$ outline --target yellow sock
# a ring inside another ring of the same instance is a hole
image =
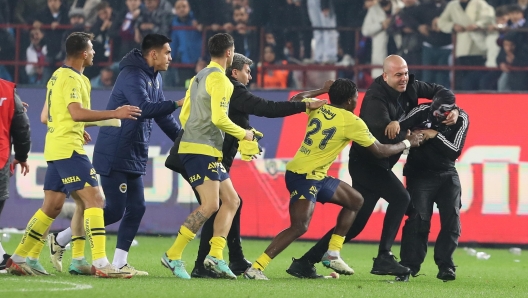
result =
[[[168,251],[166,253],[169,259],[174,260],[181,260],[183,251],[189,242],[194,239],[194,238],[196,234],[194,233],[186,227],[185,226],[181,226],[181,227],[175,241]]]
[[[225,248],[226,244],[226,240],[225,238],[220,236],[215,236],[217,237],[212,237],[209,243],[210,243],[211,247],[209,254],[210,255],[220,260],[223,260],[223,249]]]
[[[24,234],[17,248],[14,253],[18,256],[25,258],[27,257],[31,249],[36,245],[41,242],[42,237],[53,221],[53,219],[47,216],[40,208],[29,221]]]
[[[85,239],[87,239],[83,236],[74,236],[72,235],[71,245],[72,253],[72,258],[76,260],[79,260],[85,258],[84,254],[85,246]]]
[[[342,249],[345,237],[344,236],[340,236],[336,234],[332,234],[329,244],[329,246],[328,250],[333,251],[339,251]]]
[[[39,259],[40,254],[45,244],[45,240],[44,239],[40,239],[40,241],[35,244],[28,254],[28,256],[29,258],[34,260]]]
[[[105,230],[103,214],[103,208],[89,208],[84,211],[84,217],[86,236],[89,241],[91,249],[92,256],[92,260],[97,260],[101,258],[105,258],[106,254],[105,250],[106,242]]]
[[[264,271],[271,261],[271,258],[265,253],[262,254],[262,255],[257,258],[257,260],[253,263],[252,267],[258,269],[259,269],[262,271]]]

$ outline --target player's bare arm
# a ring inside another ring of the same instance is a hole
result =
[[[421,133],[415,134],[411,134],[409,130],[405,140],[396,144],[381,144],[376,139],[375,143],[368,147],[367,148],[370,152],[374,154],[378,158],[385,158],[399,153],[408,148],[413,147],[418,147],[425,137]]]
[[[126,119],[137,120],[137,117],[141,117],[141,111],[138,107],[134,106],[126,105],[120,107],[114,110],[108,110],[102,111],[86,109],[82,107],[80,103],[70,103],[68,106],[68,110],[71,115],[73,120],[77,122],[88,122],[104,120],[115,119]]]
[[[302,92],[297,94],[290,99],[290,101],[299,102],[305,99],[306,98],[313,98],[323,94],[328,93],[329,90],[334,81],[332,80],[327,80],[324,84],[322,88],[319,89]],[[314,101],[306,102],[306,108],[312,110],[318,109],[319,108],[327,103],[327,101],[323,100],[318,100]]]

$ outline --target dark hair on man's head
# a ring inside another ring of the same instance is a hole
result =
[[[512,13],[516,12],[525,14],[524,13],[524,10],[517,4],[510,4],[512,5],[508,5],[508,13]]]
[[[111,6],[110,5],[107,1],[101,1],[101,2],[97,4],[95,8],[98,13],[99,11],[107,8]]]
[[[93,33],[77,32],[73,32],[67,37],[65,45],[66,50],[66,54],[68,57],[72,57],[76,56],[82,52],[87,50],[89,41],[93,40]]]
[[[172,40],[169,38],[163,35],[159,34],[147,34],[143,39],[141,46],[141,50],[144,57],[146,57],[151,50],[158,50],[162,48],[166,43],[170,43]]]
[[[328,93],[330,101],[333,104],[340,105],[346,103],[350,98],[354,97],[358,90],[356,84],[352,80],[348,79],[343,79],[341,78],[334,81],[330,88]]]
[[[232,36],[226,33],[220,33],[213,35],[208,41],[208,46],[209,54],[213,57],[218,58],[223,57],[224,54],[226,50],[230,49],[234,44],[234,40]]]
[[[239,5],[235,5],[233,8],[233,11],[240,10],[240,9],[244,9],[244,12],[247,12],[247,8],[244,6]]]
[[[502,6],[498,6],[495,10],[495,17],[502,17],[508,14],[509,13],[509,9],[508,5],[500,5]]]
[[[246,65],[251,66],[253,63],[253,61],[245,56],[241,54],[237,53],[235,53],[233,57],[233,60],[231,66],[229,66],[226,70],[226,75],[231,78],[232,71],[233,69],[242,70],[245,64]]]

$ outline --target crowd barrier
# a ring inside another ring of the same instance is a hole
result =
[[[527,95],[515,94],[457,94],[457,104],[469,114],[470,124],[465,146],[456,166],[459,172],[462,186],[462,208],[460,212],[462,223],[461,242],[470,242],[504,244],[528,244],[528,157],[528,139],[523,132],[522,125],[528,105]],[[235,160],[230,174],[236,188],[243,200],[242,221],[242,235],[246,237],[271,238],[289,225],[288,207],[289,197],[284,180],[285,165],[293,156],[304,137],[307,115],[300,114],[282,119],[271,119],[252,117],[251,124],[265,134],[260,142],[264,150],[262,156],[251,162]],[[144,178],[147,209],[140,227],[140,232],[150,234],[175,234],[185,218],[197,205],[192,190],[180,176],[164,167],[165,160],[172,143],[155,124],[151,139],[147,174]],[[28,113],[32,127],[32,147],[29,159],[31,172],[25,177],[18,173],[10,180],[10,195],[0,219],[0,227],[11,227],[23,229],[31,215],[41,206],[43,195],[42,187],[46,168],[43,152],[46,127],[38,121],[45,96],[45,89],[29,89],[23,88],[18,91],[23,100],[29,103]],[[335,206],[318,204],[305,239],[317,239],[334,226],[338,210]],[[379,241],[386,203],[381,199],[365,229],[356,239],[362,241]],[[329,174],[351,183],[347,168],[348,150],[346,148],[330,169]],[[110,90],[93,90],[92,95],[92,108],[104,109],[108,100]],[[282,91],[256,91],[255,95],[274,100],[287,100],[293,93]],[[430,239],[434,241],[439,230],[439,218],[436,210],[432,222]],[[53,231],[69,226],[68,220],[58,219],[52,226]],[[167,99],[181,99],[185,94],[180,91],[166,91]],[[396,164],[393,170],[405,183],[402,173],[404,158]],[[98,128],[87,128],[95,143]],[[85,147],[91,156],[93,143]],[[118,225],[109,226],[109,231],[116,231]],[[360,92],[360,101],[364,94]],[[359,112],[360,103],[355,112]]]

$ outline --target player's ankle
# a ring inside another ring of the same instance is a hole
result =
[[[110,263],[107,258],[108,257],[104,257],[102,258],[98,258],[100,259],[93,260],[92,264],[97,268],[102,268],[108,266]]]

